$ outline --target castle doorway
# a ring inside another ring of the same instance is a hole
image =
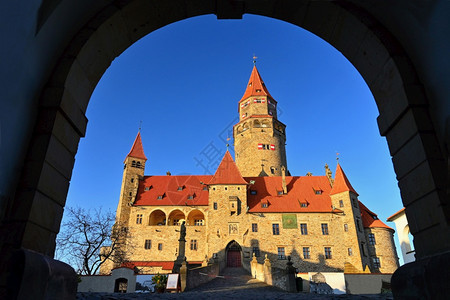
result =
[[[241,256],[241,248],[239,244],[235,241],[233,241],[228,244],[226,251],[227,255],[226,254],[227,260],[227,267],[242,267]]]

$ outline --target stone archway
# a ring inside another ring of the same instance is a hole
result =
[[[58,61],[50,61],[46,70],[51,75],[40,91],[39,109],[32,113],[36,120],[17,189],[5,206],[2,227],[2,252],[6,258],[2,260],[2,269],[13,249],[25,248],[47,255],[53,256],[56,235],[58,231],[79,140],[85,133],[87,120],[84,114],[91,94],[99,80],[114,58],[143,36],[172,22],[204,14],[215,14],[220,18],[241,18],[244,13],[248,13],[271,17],[297,25],[321,37],[343,53],[362,75],[372,92],[380,112],[378,119],[380,131],[387,139],[416,247],[416,258],[424,260],[445,255],[448,263],[450,244],[448,185],[448,137],[445,133],[445,114],[438,107],[446,107],[445,89],[442,93],[429,82],[433,76],[424,66],[425,62],[418,54],[420,49],[405,47],[409,42],[405,29],[393,26],[388,19],[403,16],[404,11],[381,4],[379,8],[353,1],[243,1],[207,0],[185,1],[174,0],[162,1],[124,0],[88,6],[76,24],[67,31],[66,42],[57,46]],[[54,21],[50,16],[54,13],[61,18],[64,14],[63,5],[76,2],[67,1],[58,7],[45,5],[40,16],[38,30],[45,30],[45,20]]]

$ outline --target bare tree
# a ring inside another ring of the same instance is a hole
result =
[[[81,275],[93,275],[97,273],[102,265],[109,261],[113,261],[116,266],[126,261],[128,251],[127,244],[130,237],[126,227],[121,226],[115,222],[115,215],[111,212],[102,212],[101,208],[93,210],[86,210],[82,208],[67,208],[67,220],[62,224],[62,229],[57,238],[57,247],[56,252],[58,259],[62,259],[71,265]]]

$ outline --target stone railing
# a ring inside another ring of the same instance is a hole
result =
[[[276,268],[271,266],[270,260],[265,256],[264,264],[259,264],[256,258],[253,254],[253,258],[250,264],[251,268],[251,273],[252,277],[253,277],[266,283],[266,284],[274,286],[286,291],[291,292],[296,292],[295,272],[295,268],[293,267],[289,256],[286,269]]]
[[[186,279],[186,286],[185,290],[193,289],[194,288],[198,286],[208,282],[214,279],[218,274],[219,276],[219,264],[213,264],[209,265],[190,269],[187,270]]]

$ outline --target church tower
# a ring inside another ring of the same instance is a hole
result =
[[[130,206],[135,202],[139,184],[139,180],[142,180],[144,176],[145,164],[147,159],[144,153],[140,132],[138,132],[132,147],[125,159],[124,163],[124,167],[120,198],[117,210],[117,220],[122,226],[127,227],[130,216]]]
[[[285,131],[286,126],[277,119],[277,103],[269,93],[255,65],[252,72],[244,94],[238,105],[239,117],[239,122],[233,127],[234,143],[236,156],[235,161],[243,177],[270,176],[282,176],[281,168],[283,166],[287,169],[285,145],[286,138]]]

